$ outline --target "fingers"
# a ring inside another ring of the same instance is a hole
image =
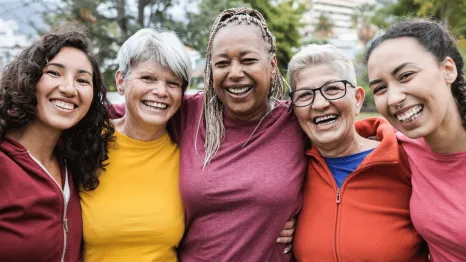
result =
[[[295,234],[294,233],[295,228],[290,228],[292,229],[283,229],[280,233],[279,237],[291,237]]]
[[[292,245],[290,244],[288,244],[285,249],[284,252],[284,254],[286,254],[290,252],[292,247]]]
[[[278,243],[285,244],[290,244],[292,242],[293,238],[292,236],[288,237],[278,237],[276,242]]]
[[[285,224],[284,229],[291,229],[295,227],[296,220],[294,217],[292,218],[288,221]]]

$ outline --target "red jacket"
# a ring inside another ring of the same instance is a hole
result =
[[[53,262],[64,261],[75,262],[80,260],[80,253],[82,237],[82,219],[78,192],[74,186],[70,174],[69,180],[70,197],[67,206],[65,202],[64,193],[52,177],[31,157],[26,148],[9,138],[5,138],[0,144],[0,261],[4,262],[41,261]],[[65,184],[66,178],[66,173],[63,167],[62,178]]]
[[[309,159],[308,173],[304,187],[303,206],[297,222],[293,247],[295,258],[300,261],[427,261],[427,248],[421,237],[415,230],[411,221],[409,211],[409,204],[412,188],[410,180],[411,175],[406,153],[398,143],[392,127],[383,119],[373,118],[356,122],[356,130],[362,137],[370,137],[375,136],[380,143],[363,161],[354,172],[350,174],[339,189],[325,161],[316,148],[312,147],[307,153]]]

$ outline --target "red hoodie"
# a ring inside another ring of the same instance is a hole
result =
[[[5,138],[0,144],[0,261],[7,262],[35,261],[39,262],[46,261],[64,261],[75,262],[80,260],[82,233],[82,222],[79,195],[74,185],[70,175],[67,180],[66,168],[62,168],[63,192],[56,182],[42,166],[30,155],[25,147],[9,138]],[[65,202],[65,195],[69,195],[69,200]]]
[[[398,143],[393,129],[385,120],[374,118],[360,121],[356,123],[356,130],[362,137],[375,137],[380,143],[346,179],[339,189],[324,159],[315,147],[308,150],[309,162],[308,173],[304,187],[303,204],[301,212],[298,218],[293,246],[294,254],[298,261],[428,261],[426,246],[419,234],[415,230],[410,218],[409,205],[412,188],[410,180],[411,174],[406,153]]]

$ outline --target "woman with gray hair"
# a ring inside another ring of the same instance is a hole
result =
[[[84,248],[84,261],[177,261],[176,248],[184,233],[184,212],[178,188],[178,180],[180,159],[175,126],[170,123],[179,113],[184,93],[191,78],[191,64],[182,44],[173,32],[149,29],[142,29],[129,38],[123,45],[118,54],[119,68],[115,76],[118,92],[125,97],[125,113],[122,118],[113,120],[116,139],[109,147],[108,167],[99,176],[99,186],[94,190],[80,192],[83,222]]]
[[[356,84],[355,70],[350,60],[332,45],[309,45],[291,59],[288,70],[292,90],[290,94],[296,115],[302,128],[309,138],[312,145],[307,152],[309,159],[308,173],[304,188],[303,207],[298,218],[293,248],[294,254],[298,261],[427,261],[427,251],[420,235],[415,231],[409,215],[409,204],[412,187],[410,181],[411,174],[406,153],[398,143],[393,128],[383,119],[372,118],[355,122],[355,118],[359,113],[364,100],[364,89]]]

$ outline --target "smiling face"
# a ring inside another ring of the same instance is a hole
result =
[[[314,102],[310,105],[302,107],[294,107],[295,113],[303,130],[308,136],[313,144],[318,148],[338,148],[338,146],[345,145],[348,139],[355,135],[354,123],[355,117],[359,112],[364,99],[364,90],[360,87],[354,88],[347,84],[346,91],[346,95],[339,99],[330,101],[324,98],[320,92],[315,92]],[[338,80],[342,80],[340,75],[328,65],[314,65],[300,71],[296,78],[296,90],[309,89],[316,89],[330,82]]]
[[[33,123],[42,125],[53,129],[62,131],[70,128],[77,124],[87,113],[92,102],[93,96],[93,73],[92,66],[86,54],[79,50],[71,47],[63,47],[55,57],[49,61],[43,70],[43,74],[36,85],[36,95],[38,103],[36,107],[36,117]]]
[[[374,93],[374,98],[378,111],[397,129],[412,138],[426,137],[436,131],[440,125],[449,119],[448,115],[457,114],[456,104],[449,87],[456,77],[455,63],[449,58],[439,63],[434,56],[418,43],[414,38],[404,37],[395,39],[387,40],[374,49],[368,60],[368,72],[371,89]]]
[[[225,106],[225,113],[233,118],[249,120],[257,119],[265,115],[268,109],[268,93],[270,89],[270,83],[276,68],[276,58],[269,55],[268,48],[268,43],[261,37],[260,30],[256,25],[234,25],[232,24],[220,29],[214,38],[212,45],[212,66],[213,84],[219,98]]]
[[[149,126],[164,130],[169,120],[177,111],[180,107],[182,98],[182,79],[166,68],[158,65],[151,61],[138,63],[136,67],[132,68],[127,76],[123,76],[119,70],[116,74],[116,81],[118,85],[118,89],[119,93],[125,96],[127,113],[125,117],[133,124],[137,125],[139,128]]]

